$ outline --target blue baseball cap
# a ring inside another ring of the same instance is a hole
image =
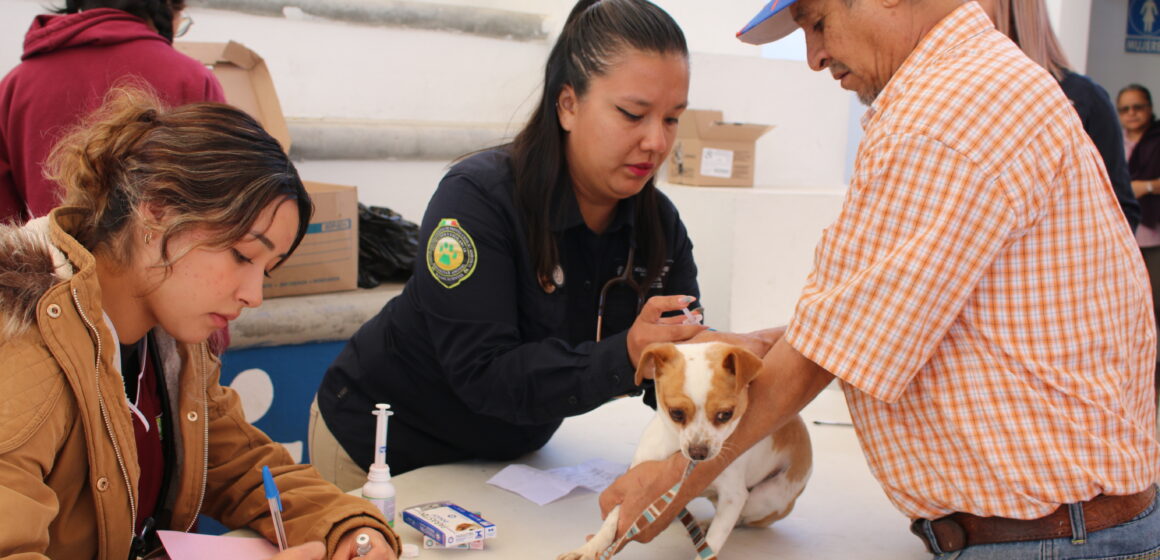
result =
[[[760,44],[772,42],[780,39],[795,31],[798,27],[789,12],[788,7],[796,2],[796,0],[771,0],[742,30],[737,33],[737,37],[743,42],[753,44]]]

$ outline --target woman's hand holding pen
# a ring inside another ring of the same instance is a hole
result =
[[[654,296],[647,300],[635,320],[627,335],[627,348],[630,360],[635,368],[638,364],[640,355],[649,344],[660,342],[682,342],[706,330],[705,326],[698,324],[687,324],[685,315],[662,317],[664,313],[686,309],[696,299],[690,296],[672,295],[674,296]]]
[[[379,531],[369,528],[358,528],[350,531],[341,539],[331,560],[353,560],[357,559],[374,560],[396,560],[397,557],[389,544]],[[324,560],[326,550],[324,545],[320,542],[315,541],[288,548],[267,560]],[[370,536],[370,549],[364,554],[359,554],[355,540],[361,533]]]
[[[320,542],[315,541],[288,548],[269,558],[268,560],[323,560],[325,553],[325,546]]]

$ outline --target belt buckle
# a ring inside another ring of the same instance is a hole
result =
[[[966,530],[956,521],[948,516],[933,520],[920,518],[913,521],[910,527],[911,532],[920,538],[924,543],[928,552],[937,555],[957,551],[966,547]]]

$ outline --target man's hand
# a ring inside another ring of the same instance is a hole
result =
[[[699,334],[689,341],[693,343],[710,342],[722,342],[739,346],[748,350],[759,357],[765,356],[785,331],[785,326],[754,331],[749,333],[734,333],[718,331],[707,331]]]
[[[637,520],[645,509],[680,481],[688,465],[688,460],[678,452],[661,461],[650,461],[641,463],[619,478],[601,494],[599,501],[602,512],[602,517],[606,517],[613,507],[620,505],[619,521],[616,533],[617,538],[625,534]],[[634,539],[640,542],[649,542],[669,525],[695,494],[687,496],[679,495],[669,504],[655,521],[644,527]]]
[[[385,537],[378,530],[367,527],[362,527],[347,532],[340,541],[331,560],[348,560],[358,558],[368,560],[396,560],[397,556]],[[356,539],[358,535],[366,533],[370,537],[371,545],[370,551],[360,557],[357,553]]]

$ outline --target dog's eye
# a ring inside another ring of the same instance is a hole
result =
[[[685,420],[685,415],[684,410],[674,409],[669,411],[670,418],[675,422],[679,424],[683,424]]]
[[[717,413],[716,418],[716,423],[723,423],[727,422],[732,418],[733,412],[731,411],[722,411]]]

